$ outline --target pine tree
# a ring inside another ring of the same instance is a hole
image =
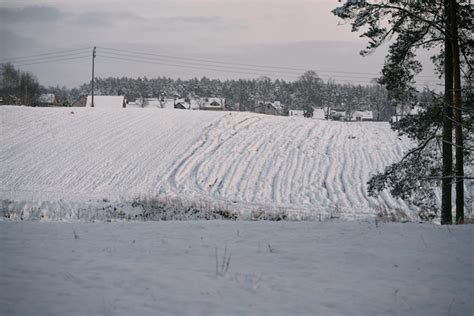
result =
[[[377,175],[369,181],[369,192],[374,193],[389,187],[395,195],[405,198],[416,195],[416,186],[406,185],[418,179],[423,188],[432,187],[426,180],[437,178],[442,180],[442,211],[441,218],[442,224],[451,224],[451,198],[450,194],[452,178],[456,183],[456,223],[462,223],[464,215],[463,184],[463,157],[466,149],[463,145],[462,116],[463,107],[461,101],[460,78],[461,56],[468,72],[473,71],[469,62],[472,58],[468,35],[471,24],[468,17],[472,15],[472,9],[468,3],[457,3],[453,0],[435,1],[397,1],[370,3],[366,1],[347,0],[342,6],[335,9],[333,13],[343,19],[351,20],[353,31],[364,30],[361,36],[369,39],[369,43],[361,55],[368,54],[390,39],[394,39],[390,47],[382,72],[380,83],[386,87],[389,93],[389,97],[403,105],[411,103],[416,92],[413,86],[415,77],[421,70],[421,65],[416,59],[416,51],[421,48],[445,47],[444,63],[445,67],[445,102],[426,109],[427,114],[415,119],[408,118],[401,123],[392,126],[402,134],[410,136],[418,142],[418,146],[407,154],[400,162],[388,167],[384,173]],[[452,144],[447,136],[451,134],[450,120],[455,122],[456,138],[456,175],[452,171],[452,157],[449,156],[452,151]],[[443,155],[436,154],[435,143],[440,139],[438,135],[440,128],[443,132]],[[424,126],[425,132],[413,134],[411,130],[421,131],[418,126]],[[455,116],[450,117],[451,101]],[[419,171],[417,175],[410,173],[415,169]],[[425,165],[420,171],[420,163]],[[395,173],[399,175],[400,179],[396,179]],[[424,119],[426,124],[419,124]],[[430,175],[434,169],[436,174]],[[430,160],[423,159],[429,156]]]

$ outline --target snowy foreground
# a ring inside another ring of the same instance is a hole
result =
[[[348,123],[261,115],[249,113],[141,109],[35,108],[2,106],[0,110],[0,199],[2,208],[15,218],[48,220],[93,219],[104,219],[103,210],[116,207],[128,214],[138,212],[129,205],[136,198],[170,198],[211,207],[230,209],[242,214],[258,209],[269,211],[284,211],[297,218],[302,216],[316,218],[337,212],[340,218],[366,217],[381,209],[409,211],[409,207],[402,201],[395,199],[385,192],[376,198],[368,197],[365,184],[375,172],[400,159],[409,146],[409,142],[400,140],[385,122],[358,122]]]
[[[386,223],[390,218],[373,217],[377,212],[403,210],[416,220],[416,212],[410,213],[409,207],[385,192],[376,198],[368,197],[365,184],[372,174],[400,158],[410,145],[398,138],[385,123],[368,122],[348,123],[266,116],[246,113],[132,109],[111,110],[68,108],[30,108],[1,106],[0,114],[0,315],[424,315],[473,315],[473,225],[445,227],[430,224]],[[285,214],[287,219],[311,219],[307,221],[140,221],[144,219],[185,219],[214,218],[265,219],[268,214]]]
[[[338,221],[323,222],[273,222],[221,221],[74,223],[55,222],[43,223],[28,221],[19,222],[7,221],[0,222],[0,315],[306,315],[473,315],[473,225],[447,227],[428,224],[376,224],[372,221]],[[223,254],[228,260],[222,269]],[[216,270],[216,248],[218,265]]]

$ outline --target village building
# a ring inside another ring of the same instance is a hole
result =
[[[255,107],[255,112],[258,113],[270,115],[281,115],[283,111],[283,107],[280,101],[272,101],[274,102],[266,101],[258,101]]]
[[[197,100],[199,107],[200,110],[221,111],[225,110],[225,98],[211,97],[202,97],[204,98],[200,98]]]
[[[422,108],[418,106],[414,106],[398,105],[395,109],[395,115],[392,116],[390,121],[392,122],[396,122],[406,116],[416,116],[420,114],[420,112],[424,111],[423,108]]]
[[[292,117],[304,117],[304,111],[302,110],[289,110],[289,116]]]
[[[174,108],[177,109],[184,109],[182,110],[190,109],[190,104],[186,99],[180,98],[182,99],[175,99],[174,104]]]
[[[335,109],[331,108],[330,111],[330,116],[331,120],[337,120],[341,121],[342,120],[346,120],[347,117],[346,110],[342,109]]]
[[[37,101],[36,105],[39,106],[45,107],[56,106],[60,106],[60,104],[59,100],[55,94],[49,93],[47,94],[41,94]]]
[[[367,110],[365,111],[355,111],[353,115],[353,118],[357,121],[373,121],[374,118],[373,111]]]
[[[84,95],[80,97],[75,101],[71,104],[71,107],[85,107],[87,102],[87,97],[88,96]]]
[[[125,96],[94,96],[94,107],[99,108],[125,108],[126,106],[126,100]],[[92,107],[92,97],[88,95],[87,100],[86,107]]]
[[[313,117],[314,119],[318,119],[325,120],[326,118],[326,112],[324,108],[313,108]]]
[[[161,108],[160,98],[141,98],[139,99],[141,102],[141,106],[144,108]]]
[[[94,107],[99,108],[125,108],[127,105],[126,98],[123,96],[94,96]],[[71,105],[73,107],[92,107],[92,98],[89,94],[88,96],[82,96]]]

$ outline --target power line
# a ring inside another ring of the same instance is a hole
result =
[[[42,56],[55,55],[68,53],[72,52],[83,51],[91,49],[91,47],[87,47],[85,48],[80,48],[76,49],[59,51],[46,53],[32,55],[28,56],[18,57],[13,57],[0,59],[0,63],[11,62],[15,60],[27,59],[34,58],[32,59]]]
[[[253,67],[271,69],[277,69],[299,71],[307,71],[308,69],[292,67],[271,66],[267,65],[249,64],[243,63],[227,62],[204,59],[174,56],[162,54],[150,53],[134,51],[121,49],[116,49],[104,47],[97,47],[107,51],[112,51],[132,54],[148,56],[152,56],[161,58],[165,58],[175,60],[185,60],[201,62],[212,64],[232,65],[236,66]],[[381,75],[377,73],[357,72],[338,71],[330,70],[316,70],[314,71],[321,72],[346,74],[365,75],[371,75],[378,76]],[[427,76],[419,75],[418,77],[436,78],[436,76]]]
[[[28,63],[33,63],[53,60],[70,57],[75,57],[80,56],[78,57],[85,56],[83,55],[87,53],[85,52],[79,52],[75,53],[63,54],[52,56],[42,57],[38,57],[33,59],[18,61],[12,62],[13,65]]]
[[[234,70],[230,70],[211,68],[194,66],[177,64],[172,64],[160,62],[156,62],[137,58],[129,58],[113,56],[101,54],[98,54],[98,57],[121,60],[125,61],[142,63],[146,64],[150,64],[167,66],[185,68],[201,69],[206,70],[221,72],[254,75],[260,76],[267,75],[270,77],[274,77],[277,75],[273,75],[262,73],[255,73],[239,71]],[[287,77],[292,77],[296,78],[300,76],[294,75],[284,75]]]
[[[105,52],[98,55],[108,59],[113,59],[148,64],[152,64],[173,67],[198,69],[219,72],[261,76],[266,76],[276,78],[289,78],[296,79],[302,75],[294,71],[306,71],[306,69],[298,68],[259,65],[217,61],[193,58],[189,58],[124,50],[101,47]],[[52,63],[62,61],[82,59],[90,57],[86,52],[90,47],[46,53],[8,59],[18,66],[23,66]],[[374,77],[356,76],[350,76],[354,74],[368,75],[372,73],[363,73],[334,71],[334,73],[349,75],[320,74],[321,79],[349,83],[356,83],[368,85],[373,84]],[[430,84],[433,82],[426,81],[422,82],[417,82],[416,85],[423,85]],[[358,79],[363,80],[353,80],[353,78]],[[278,71],[274,69],[282,69]]]
[[[150,64],[167,66],[174,67],[184,68],[188,69],[189,68],[207,70],[228,73],[234,73],[250,75],[265,76],[276,78],[292,77],[293,80],[301,76],[297,75],[286,75],[278,76],[275,74],[249,72],[246,72],[233,70],[229,70],[212,68],[204,67],[192,66],[177,64],[172,64],[160,62],[156,62],[137,58],[129,58],[113,56],[101,54],[98,54],[98,56],[103,58],[121,60],[130,62],[134,62],[146,64]],[[355,82],[364,84],[368,85],[372,83],[370,81],[350,80],[334,79],[332,80],[345,82],[349,83],[353,83]]]
[[[34,62],[30,63],[26,63],[16,64],[15,65],[19,67],[31,65],[44,64],[57,62],[71,60],[75,60],[79,59],[90,58],[90,56],[89,55],[86,55],[82,56],[67,58],[63,58],[50,60]]]
[[[284,74],[279,72],[271,74],[260,72],[264,70],[257,70],[255,69],[250,71],[246,68],[237,68],[225,69],[222,65],[221,68],[209,68],[209,66],[216,67],[216,65],[207,65],[192,63],[191,65],[187,64],[175,63],[160,62],[153,59],[116,53],[112,56],[110,52],[105,53],[101,53],[97,56],[109,59],[121,60],[125,61],[166,66],[184,68],[188,68],[206,70],[228,73],[233,73],[249,75],[266,76],[276,78],[290,78],[295,79],[301,76],[294,73],[288,73]],[[355,83],[369,85],[373,84],[372,78],[358,77],[361,79],[366,79],[365,81],[359,80],[343,80],[351,77],[335,76],[337,77],[341,77],[345,79],[334,78],[328,75],[322,75],[325,76],[329,76],[329,78],[321,78],[328,81],[330,79],[335,81],[354,84]],[[420,83],[416,83],[416,85],[423,85],[431,83],[429,82],[424,82]]]
[[[285,75],[297,76],[297,77],[301,76],[301,73],[286,71],[267,70],[252,68],[248,68],[233,66],[211,65],[196,62],[182,61],[171,61],[180,65],[187,65],[208,67],[212,67],[220,69],[227,70],[249,71],[254,72],[256,71],[261,72],[265,72],[264,74],[274,73],[280,75]],[[159,57],[144,57],[127,54],[122,53],[110,52],[106,52],[107,56],[111,55],[126,58],[132,58],[141,60],[152,61],[158,60],[160,62],[164,62],[169,63],[169,60],[164,60]],[[336,75],[332,75],[332,77],[349,78],[362,79],[366,79],[370,80],[375,79],[372,77],[365,77],[345,75],[346,76]],[[326,74],[322,76],[327,76]]]

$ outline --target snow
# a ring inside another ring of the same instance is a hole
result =
[[[372,174],[400,158],[410,145],[407,141],[401,141],[385,122],[348,123],[260,115],[248,113],[195,111],[181,111],[161,109],[123,109],[119,110],[95,108],[36,108],[4,106],[0,108],[1,129],[0,138],[0,199],[24,213],[34,210],[45,212],[51,220],[55,213],[77,209],[89,209],[104,199],[118,203],[138,197],[176,197],[191,201],[201,201],[214,205],[218,204],[244,213],[253,209],[282,210],[303,216],[312,215],[317,218],[320,213],[338,211],[342,217],[351,218],[372,215],[380,208],[410,210],[406,204],[384,192],[378,198],[368,197],[366,184]]]
[[[218,221],[196,222],[147,222],[77,223],[0,222],[0,315],[295,315],[473,315],[473,256],[473,225],[467,225],[448,228],[429,224],[377,224],[372,221],[287,222],[232,222]],[[226,273],[221,266],[225,254],[230,262]],[[219,269],[216,274],[216,248]]]
[[[428,224],[388,223],[373,215],[379,209],[409,211],[408,206],[384,192],[379,198],[367,197],[366,183],[371,174],[401,157],[411,145],[390,130],[388,123],[377,122],[349,123],[231,112],[187,111],[150,108],[38,108],[3,106],[0,110],[0,209],[4,216],[0,220],[0,315],[378,315],[473,315],[473,225],[462,225],[450,227]],[[259,210],[285,212],[297,219],[307,215],[313,221],[169,221],[153,222],[119,220],[98,215],[118,210],[138,213],[129,203],[137,197],[175,199],[244,213]],[[322,213],[350,219],[328,220]],[[4,215],[14,211],[19,216],[8,219]]]

